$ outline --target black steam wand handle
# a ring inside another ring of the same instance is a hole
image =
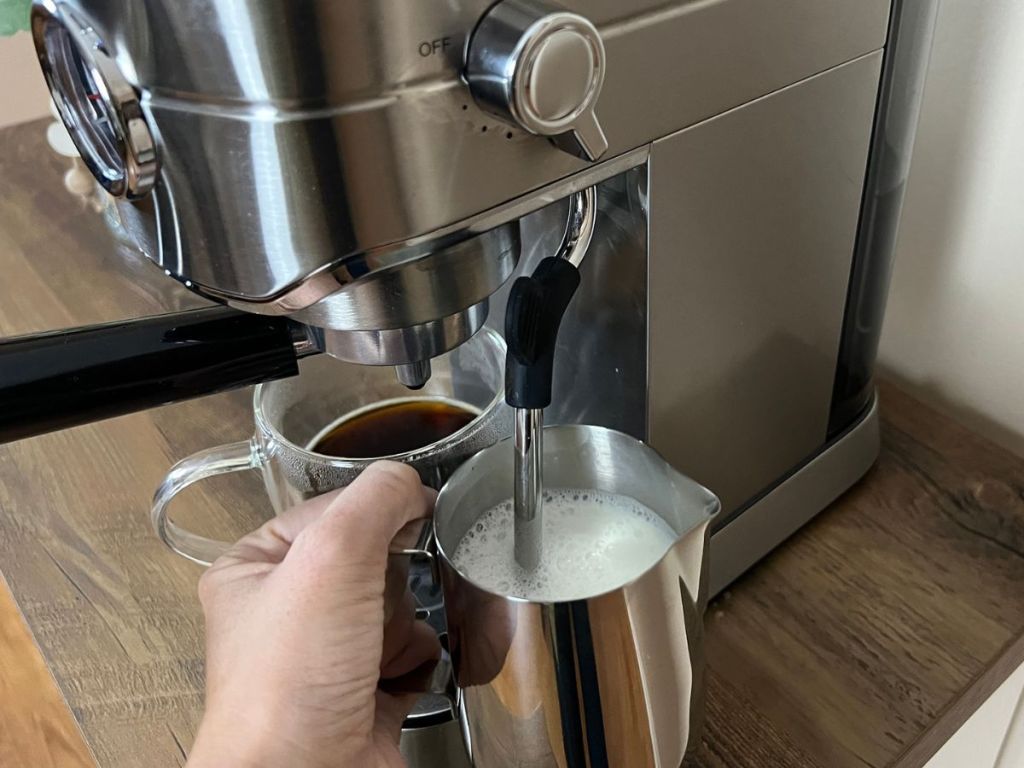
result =
[[[555,348],[561,321],[580,283],[580,274],[574,265],[564,258],[550,257],[541,261],[532,276],[518,278],[512,286],[507,305],[505,323],[505,334],[507,347],[506,364],[506,401],[512,408],[537,410],[547,407],[551,402]]]
[[[271,380],[298,374],[294,332],[297,326],[286,318],[261,316],[221,307],[215,307],[0,340],[0,443]]]

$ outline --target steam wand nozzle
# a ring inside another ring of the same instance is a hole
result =
[[[544,259],[531,276],[517,279],[510,292],[505,319],[506,355],[506,402],[515,409],[514,514],[514,553],[516,561],[524,570],[532,571],[538,567],[542,556],[543,450],[543,410],[551,403],[555,348],[561,321],[580,283],[580,275],[577,269],[590,242],[593,230],[596,196],[594,187],[572,196],[566,233],[558,256]]]

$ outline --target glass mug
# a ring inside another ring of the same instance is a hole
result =
[[[371,463],[381,458],[410,464],[418,471],[424,483],[438,490],[462,462],[511,433],[513,414],[504,401],[505,344],[500,334],[486,327],[467,342],[432,361],[433,376],[424,388],[413,393],[398,382],[393,368],[350,364],[322,355],[301,360],[299,376],[258,385],[254,393],[255,435],[249,440],[210,448],[193,454],[173,466],[154,495],[151,521],[162,541],[181,556],[207,566],[226,550],[228,543],[210,539],[181,527],[168,517],[169,502],[180,492],[202,479],[243,470],[260,470],[272,506],[278,514],[306,499],[348,485]],[[309,447],[330,426],[346,415],[392,399],[415,400],[442,398],[472,407],[480,412],[468,425],[434,443],[401,454],[365,459],[340,458],[312,452]]]

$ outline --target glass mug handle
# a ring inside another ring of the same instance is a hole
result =
[[[214,447],[197,452],[173,465],[154,495],[151,512],[152,523],[160,539],[175,552],[203,566],[209,566],[230,547],[230,543],[199,536],[177,525],[168,516],[169,504],[177,494],[200,480],[224,474],[260,468],[262,464],[261,452],[253,439]],[[389,549],[389,556],[403,558],[423,558],[428,559],[435,582],[439,580],[432,520],[417,520],[404,526],[395,537]],[[397,680],[390,681],[386,688],[392,693],[433,693],[447,697],[453,707],[457,707],[457,692],[452,679],[449,657],[446,652],[424,681],[416,672]]]
[[[191,532],[175,524],[168,516],[168,507],[174,497],[189,486],[201,480],[223,474],[261,468],[262,462],[260,450],[252,439],[214,447],[197,452],[178,462],[172,467],[156,492],[152,503],[151,518],[154,529],[162,541],[178,554],[201,565],[208,566],[229,548],[229,543],[207,538]]]

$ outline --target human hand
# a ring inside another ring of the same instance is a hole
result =
[[[207,623],[206,708],[188,768],[379,768],[405,765],[397,749],[401,725],[416,695],[391,695],[378,689],[378,681],[401,677],[438,658],[440,649],[435,633],[423,622],[415,622],[412,600],[405,582],[405,569],[388,563],[388,548],[393,537],[407,523],[430,515],[435,497],[409,466],[383,461],[370,466],[347,488],[315,498],[277,517],[237,543],[201,577],[199,591]]]

